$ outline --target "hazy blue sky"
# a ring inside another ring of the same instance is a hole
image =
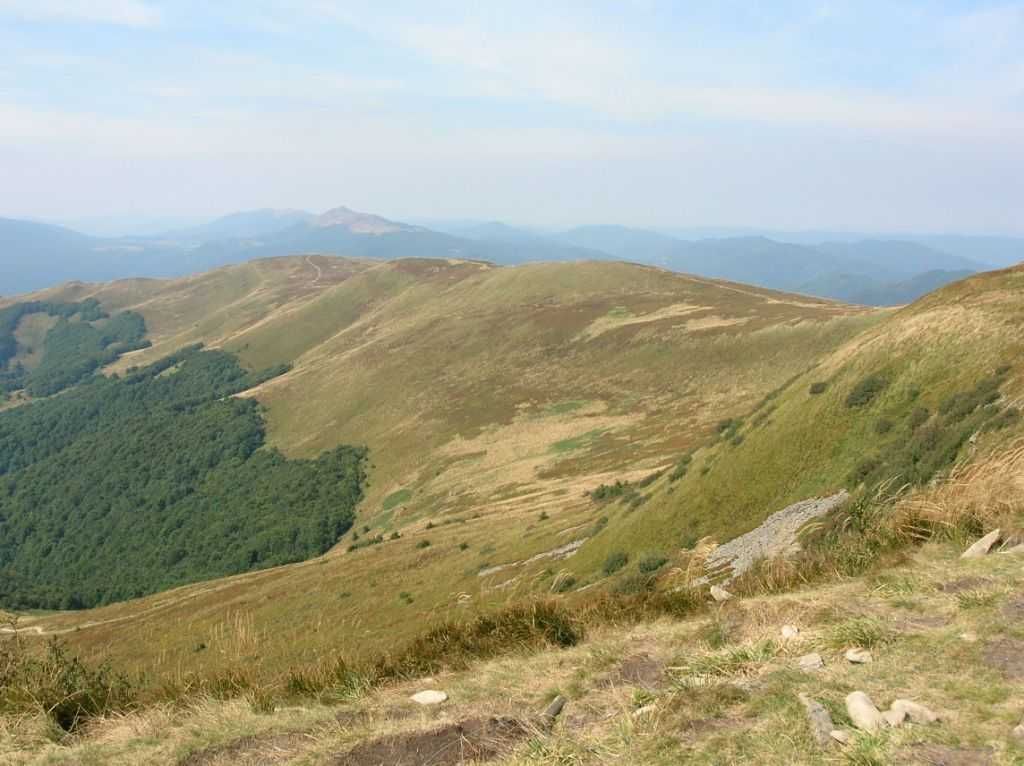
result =
[[[203,215],[264,206],[322,209],[341,204],[400,218],[415,216],[490,218],[545,225],[608,221],[639,225],[725,225],[1024,233],[1024,2],[825,0],[629,2],[381,2],[242,0],[0,0],[0,215],[68,218],[120,214]]]

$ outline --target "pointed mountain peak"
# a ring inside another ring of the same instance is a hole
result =
[[[313,221],[314,226],[323,227],[343,227],[356,234],[383,234],[404,231],[413,231],[415,227],[391,221],[376,215],[361,213],[344,206],[340,206],[327,211]]]

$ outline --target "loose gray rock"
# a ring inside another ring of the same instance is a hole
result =
[[[865,649],[859,648],[849,648],[844,655],[845,659],[851,663],[856,664],[864,664],[872,662],[873,658],[871,652]]]
[[[410,699],[418,704],[426,706],[441,704],[448,700],[448,696],[445,692],[437,690],[424,690],[411,696]]]
[[[962,553],[961,558],[966,559],[979,558],[987,555],[1000,538],[1001,533],[1001,529],[995,529],[984,536],[969,547]]]
[[[859,729],[870,732],[875,732],[887,725],[886,720],[867,694],[861,691],[855,691],[846,696],[845,701],[847,712],[853,724]]]
[[[797,658],[798,666],[801,670],[808,671],[818,670],[824,667],[824,663],[820,654],[816,653],[810,653]]]
[[[846,745],[850,743],[852,739],[852,735],[847,729],[838,729],[830,732],[830,737],[835,741],[843,745]]]
[[[726,583],[747,571],[759,561],[790,555],[799,551],[798,533],[807,523],[836,509],[848,500],[849,494],[844,490],[829,497],[806,500],[791,505],[773,514],[755,529],[720,545],[709,554],[705,567],[704,583],[724,576]]]
[[[940,721],[940,716],[930,709],[925,706],[910,700],[897,699],[890,706],[890,711],[902,711],[912,722],[920,724],[930,724]]]
[[[556,718],[560,715],[567,703],[567,699],[560,694],[551,701],[543,713],[541,717],[550,724],[554,722]]]
[[[791,625],[784,625],[781,629],[781,635],[784,640],[792,640],[799,636],[799,629]]]
[[[717,603],[723,603],[733,598],[733,594],[721,587],[714,584],[710,589],[710,595]]]
[[[823,746],[829,743],[834,726],[827,709],[820,703],[804,693],[800,693],[798,697],[805,709],[812,735],[819,745]]]

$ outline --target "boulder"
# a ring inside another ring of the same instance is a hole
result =
[[[720,586],[714,585],[710,589],[710,595],[715,602],[722,603],[731,600],[734,595]]]
[[[448,700],[448,696],[445,692],[437,690],[424,690],[413,695],[409,698],[418,704],[426,706],[441,704]]]
[[[806,671],[811,671],[820,669],[824,667],[824,663],[820,654],[816,653],[810,653],[799,657],[797,661],[799,669]]]
[[[799,636],[799,629],[791,625],[784,625],[781,629],[781,635],[784,640],[792,640]]]
[[[925,706],[910,700],[897,699],[890,706],[890,711],[902,711],[912,722],[920,724],[929,724],[934,723],[940,720],[939,715]]]
[[[1002,552],[1014,555],[1020,555],[1024,554],[1024,543],[1018,544],[1008,548]]]
[[[864,664],[872,662],[873,658],[871,652],[865,649],[855,647],[847,650],[844,655],[845,659],[851,663],[858,664]]]
[[[961,556],[962,559],[980,558],[988,554],[994,545],[999,541],[1001,532],[998,528],[990,532],[978,540],[964,551]]]
[[[855,691],[846,696],[845,701],[847,712],[853,724],[859,729],[869,732],[875,732],[883,728],[888,724],[886,720],[867,694],[861,691]]]
[[[805,710],[812,735],[819,745],[823,746],[829,743],[834,726],[829,713],[821,703],[801,692],[798,697]]]

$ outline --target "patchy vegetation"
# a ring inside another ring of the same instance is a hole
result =
[[[98,301],[90,299],[80,303],[37,301],[17,303],[0,309],[0,396],[25,388],[32,397],[49,396],[70,387],[91,375],[98,369],[117,360],[123,353],[148,347],[150,341],[145,340],[146,326],[142,316],[132,312],[121,312],[112,317],[102,310]],[[57,318],[57,322],[45,335],[40,361],[31,370],[15,359],[21,350],[15,334],[20,321],[37,313]]]

